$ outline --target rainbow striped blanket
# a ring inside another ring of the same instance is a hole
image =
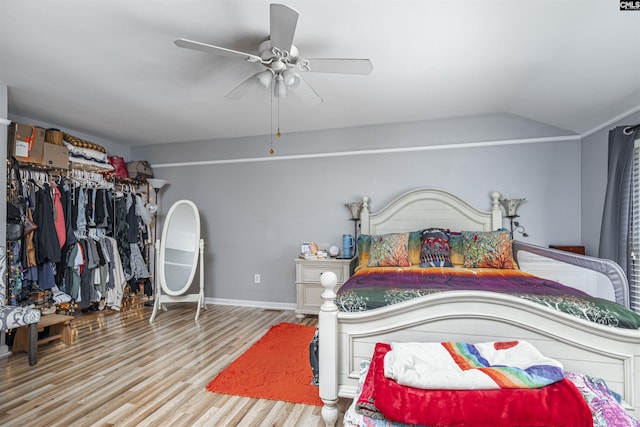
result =
[[[463,390],[531,388],[540,388],[558,382],[564,378],[563,368],[560,362],[544,356],[532,345],[525,341],[510,341],[508,342],[491,342],[472,344],[457,342],[425,343],[391,343],[391,350],[384,356],[384,375],[401,385],[424,389]]]

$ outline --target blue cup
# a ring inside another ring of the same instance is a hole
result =
[[[354,242],[355,244],[354,238],[352,235],[344,234],[343,237],[343,257],[347,258],[351,258],[353,256],[352,254],[352,250],[354,247]]]

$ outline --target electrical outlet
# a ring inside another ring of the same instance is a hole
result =
[[[261,275],[259,274],[254,274],[254,283],[259,284],[257,283],[261,283]]]

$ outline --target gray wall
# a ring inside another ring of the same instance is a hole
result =
[[[589,255],[597,256],[600,238],[600,231],[607,180],[608,158],[608,132],[618,126],[633,125],[640,123],[640,111],[623,119],[606,126],[602,129],[582,139],[582,180],[581,184],[582,198],[581,212],[582,216],[582,241]]]
[[[178,199],[191,199],[199,206],[206,245],[206,294],[209,298],[291,304],[295,302],[294,259],[303,240],[313,240],[322,245],[339,244],[343,233],[353,233],[353,224],[344,203],[357,200],[363,195],[371,196],[371,210],[378,210],[405,191],[418,187],[436,187],[452,191],[482,209],[490,209],[490,191],[500,191],[507,198],[527,197],[520,210],[521,220],[530,235],[527,241],[538,244],[579,244],[581,239],[580,142],[578,137],[563,137],[561,131],[517,117],[497,115],[478,118],[399,124],[284,135],[274,142],[275,156],[268,156],[269,136],[221,141],[209,141],[131,148],[131,158],[151,160],[156,177],[166,178],[171,184],[161,190],[160,214]],[[261,273],[262,283],[253,284],[254,273]],[[526,138],[562,135],[558,137],[532,141]],[[485,142],[480,147],[469,147],[467,142]]]

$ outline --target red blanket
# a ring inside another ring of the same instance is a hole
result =
[[[578,390],[569,380],[565,379],[548,386],[536,389],[464,390],[426,390],[400,386],[396,382],[385,377],[383,363],[384,355],[392,348],[387,344],[377,343],[361,395],[357,403],[357,408],[368,416],[406,423],[438,427],[442,426],[487,427],[548,426],[593,427],[593,420],[591,411]]]

